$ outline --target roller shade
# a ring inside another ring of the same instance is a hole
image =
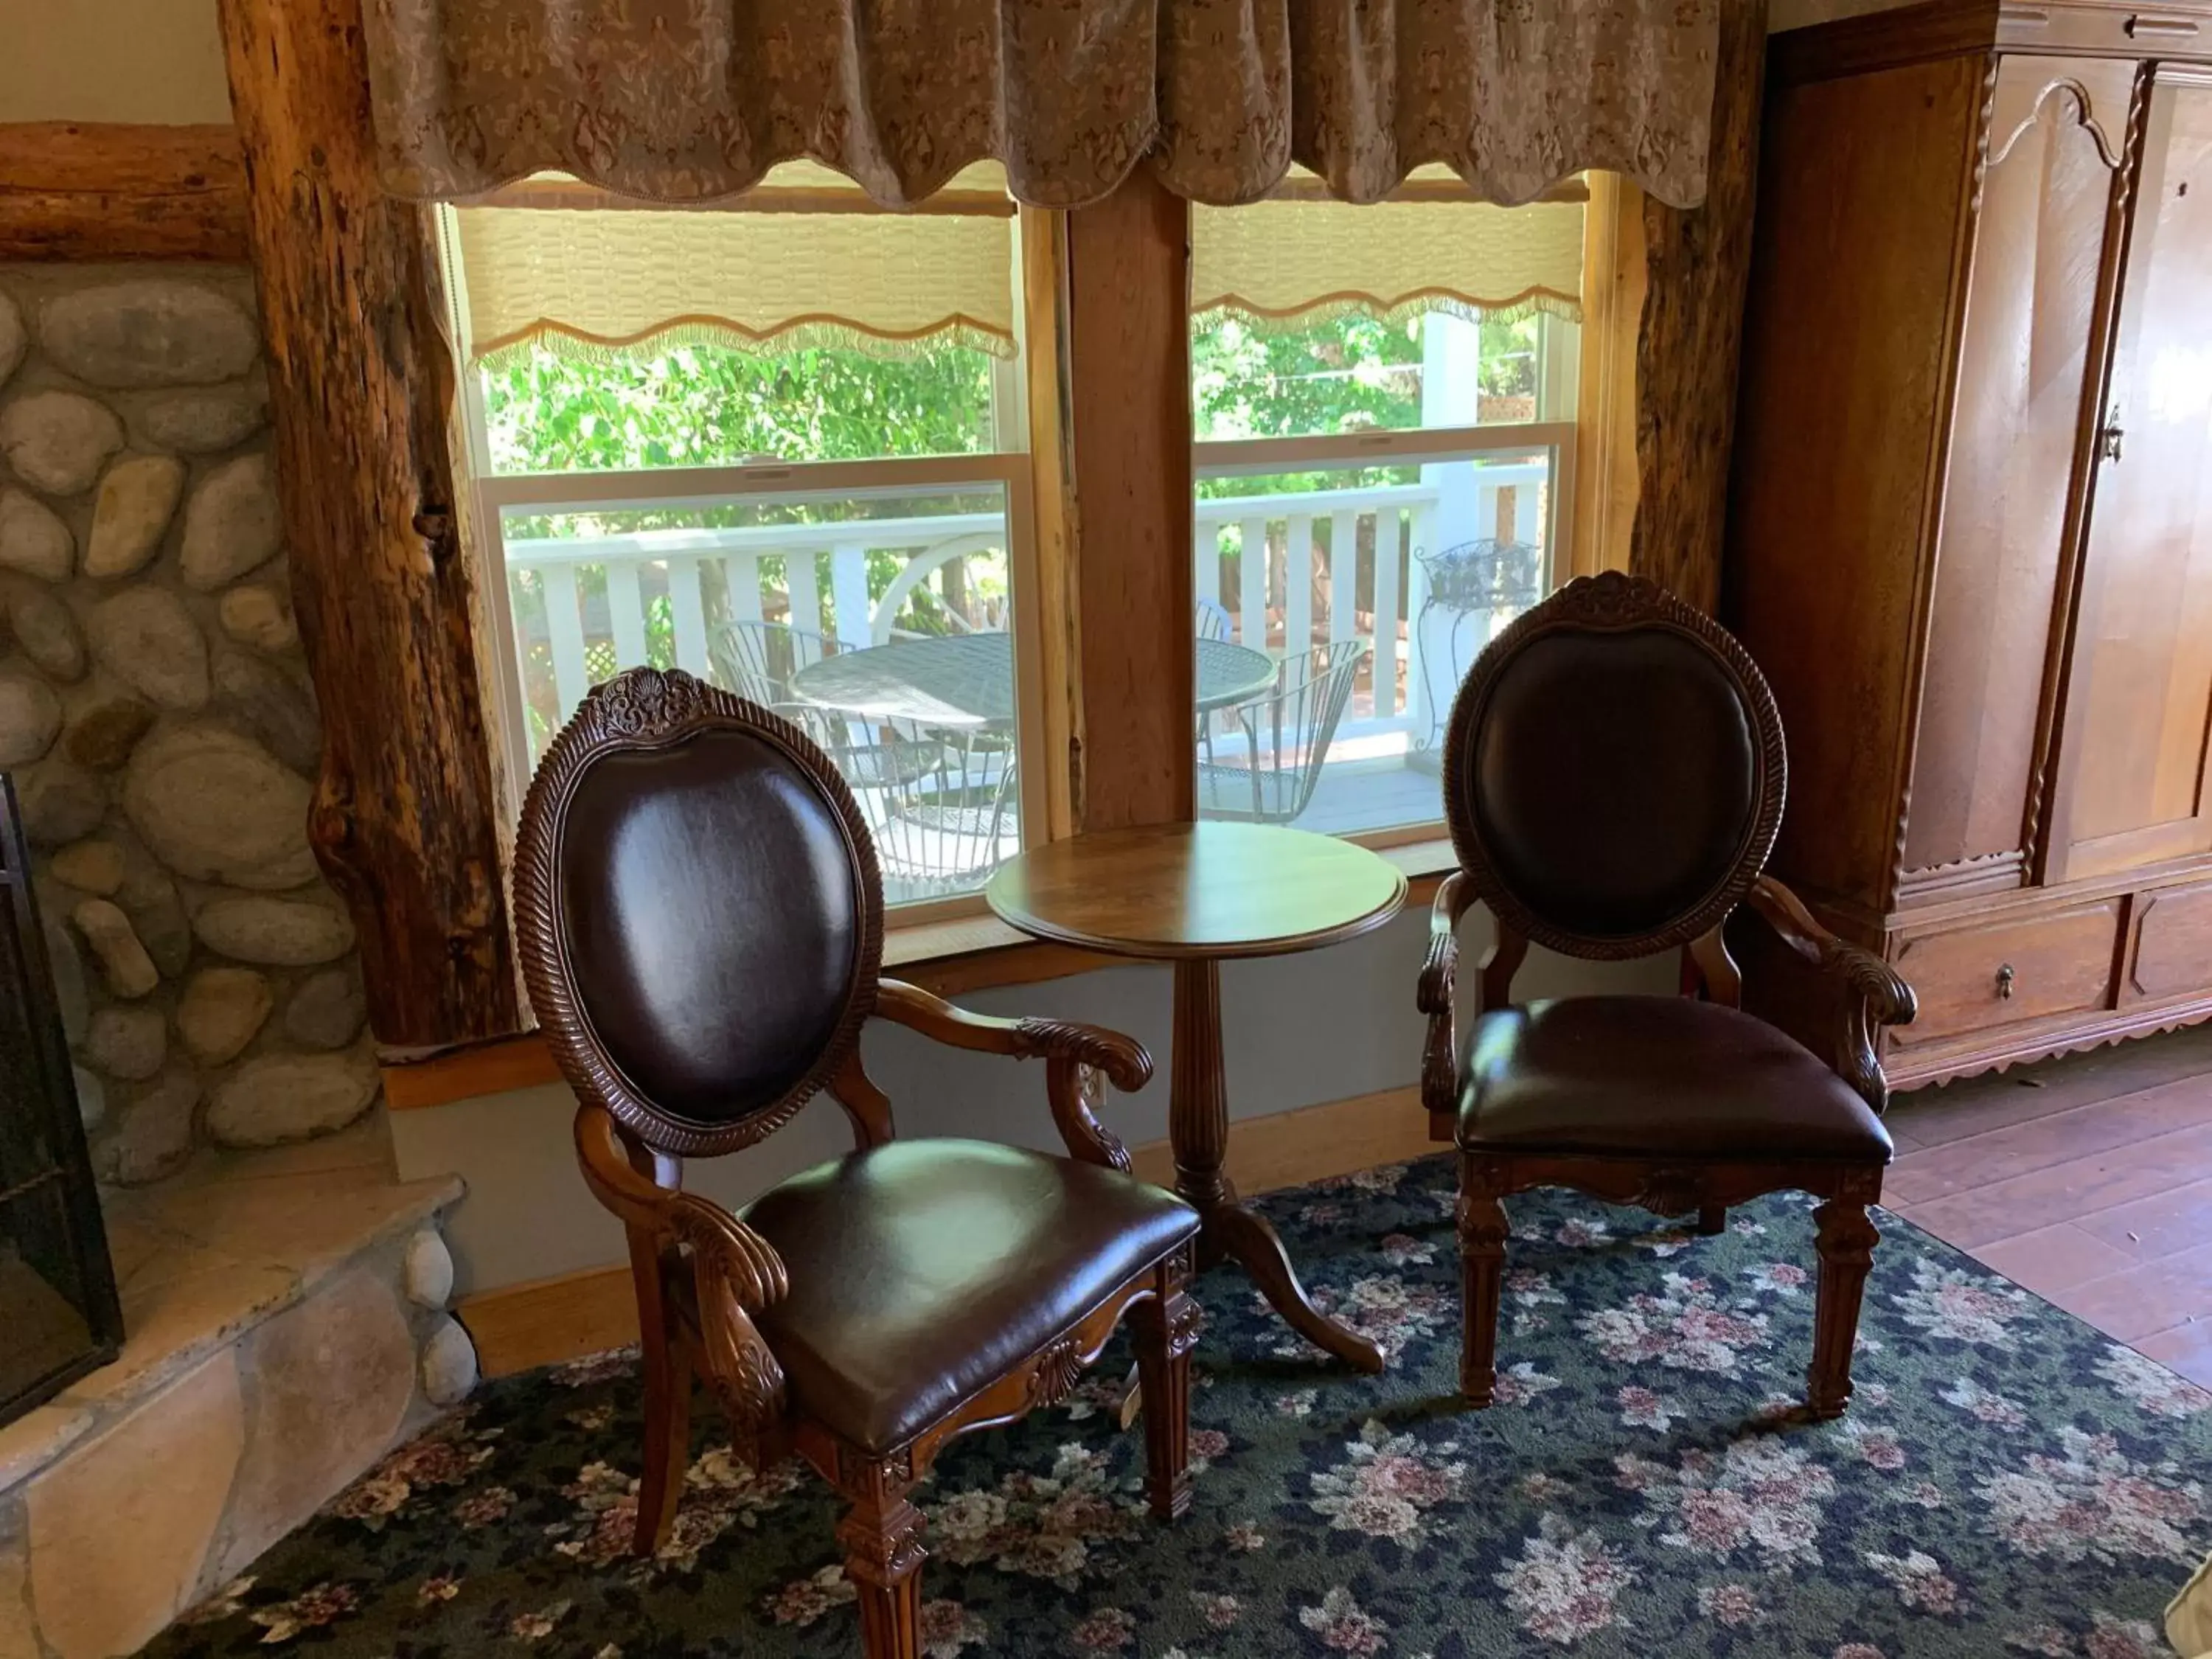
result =
[[[1232,209],[1193,206],[1193,308],[1195,315],[1231,313],[1264,327],[1272,322],[1300,326],[1348,312],[1395,319],[1439,309],[1471,318],[1540,311],[1579,319],[1584,212],[1579,201],[1548,201],[1508,208],[1462,198],[1391,200],[1360,206],[1328,199],[1275,198]]]
[[[487,362],[532,347],[588,356],[653,352],[690,341],[758,349],[835,345],[895,356],[929,343],[954,343],[1007,358],[1015,354],[1013,206],[1002,192],[963,174],[933,212],[899,215],[874,209],[854,186],[823,167],[783,167],[741,202],[718,208],[675,209],[628,202],[564,181],[538,181],[503,191],[490,204],[452,210],[471,359]]]

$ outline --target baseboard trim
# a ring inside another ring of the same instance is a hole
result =
[[[1227,1163],[1242,1192],[1260,1193],[1416,1158],[1440,1149],[1429,1138],[1417,1086],[1408,1086],[1231,1122]],[[613,1265],[501,1287],[463,1298],[457,1313],[476,1344],[482,1374],[495,1377],[635,1342],[638,1336],[629,1267]],[[1136,1173],[1165,1185],[1173,1179],[1172,1150],[1164,1139],[1137,1147],[1132,1154]]]

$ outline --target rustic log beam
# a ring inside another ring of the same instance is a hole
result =
[[[455,487],[447,434],[454,374],[440,332],[429,210],[384,195],[374,169],[365,57],[358,1],[222,0],[220,14],[245,164],[251,249],[258,276],[283,516],[296,610],[321,708],[325,750],[309,829],[319,861],[349,907],[359,933],[372,1028],[384,1044],[410,1048],[502,1034],[520,1024],[502,899],[494,789],[471,618],[471,576],[455,534]]]
[[[1759,0],[1723,0],[1706,200],[1698,209],[1674,210],[1649,198],[1644,204],[1647,288],[1637,362],[1637,453],[1640,484],[1630,567],[1711,613],[1718,603],[1742,323],[1750,262],[1765,46],[1765,5]]]
[[[1081,704],[1085,712],[1077,791],[1079,828],[1097,830],[1188,820],[1194,817],[1194,690],[1193,433],[1188,371],[1189,218],[1188,204],[1166,190],[1149,167],[1137,167],[1109,197],[1067,215],[1070,432],[1076,521],[1077,611],[1082,619]]]
[[[0,123],[0,260],[108,260],[171,259],[242,262],[247,258],[246,177],[235,130],[228,126],[43,122]]]

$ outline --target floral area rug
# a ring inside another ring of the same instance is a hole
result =
[[[1196,1501],[1184,1522],[1163,1528],[1141,1509],[1142,1435],[1118,1432],[1107,1406],[1127,1358],[1118,1346],[1073,1398],[1018,1425],[956,1443],[916,1498],[930,1518],[923,1620],[932,1659],[1082,1654],[1180,1659],[1338,1655],[1468,1659],[1535,1654],[2131,1658],[2160,1653],[2160,1610],[2212,1541],[2212,1398],[1899,1221],[1885,1218],[1862,1328],[1856,1401],[1840,1423],[1796,1420],[1813,1305],[1810,1206],[1790,1197],[1746,1206],[1711,1240],[1560,1193],[1516,1200],[1498,1405],[1478,1414],[1458,1405],[1452,1164],[1443,1157],[1289,1192],[1261,1201],[1327,1304],[1390,1350],[1381,1377],[1346,1373],[1293,1339],[1233,1267],[1207,1274],[1194,1401]],[[574,1655],[588,1659],[856,1655],[858,1622],[833,1541],[834,1500],[796,1466],[756,1478],[732,1462],[705,1407],[675,1537],[657,1560],[629,1559],[640,1394],[631,1356],[613,1355],[496,1382],[427,1437],[402,1449],[149,1651],[167,1659],[295,1649],[331,1659]]]

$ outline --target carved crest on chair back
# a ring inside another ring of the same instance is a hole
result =
[[[1652,581],[1611,572],[1575,580],[1516,619],[1483,651],[1455,697],[1442,757],[1443,801],[1459,863],[1503,927],[1521,938],[1585,960],[1650,955],[1692,941],[1722,922],[1758,878],[1778,832],[1786,790],[1786,757],[1779,714],[1763,676],[1739,642],[1716,623]]]
[[[687,673],[635,668],[595,689],[546,751],[525,803],[517,839],[514,885],[518,942],[526,989],[559,1068],[582,1101],[600,1105],[653,1149],[678,1155],[717,1154],[753,1145],[782,1126],[851,1058],[876,999],[883,941],[882,886],[872,845],[847,783],[820,749],[791,722]],[[630,990],[641,969],[655,981],[650,1006]]]

